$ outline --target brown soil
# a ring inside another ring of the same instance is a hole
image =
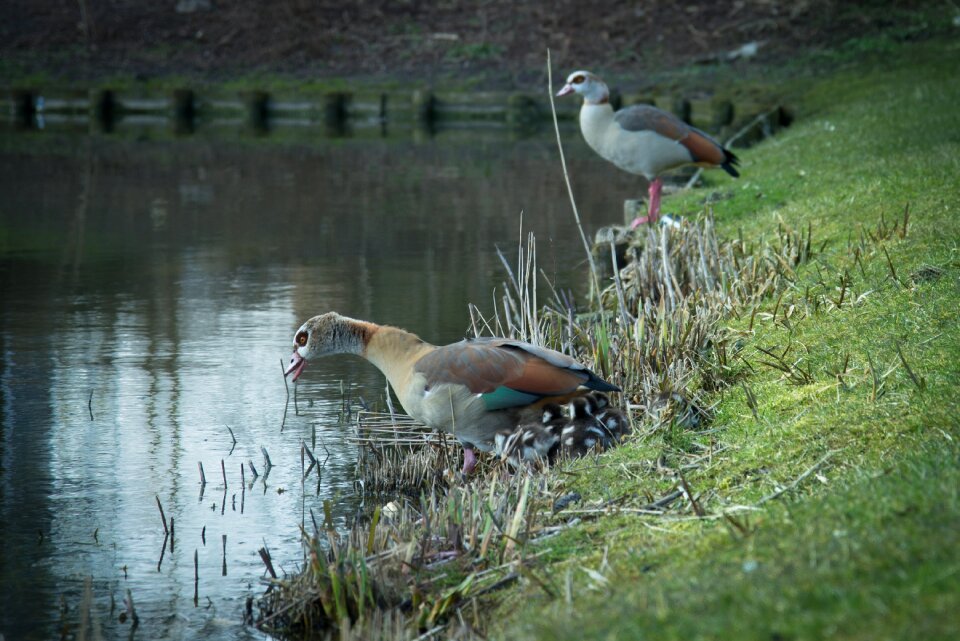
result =
[[[868,35],[898,25],[898,18],[918,3],[852,3],[833,0],[736,0],[721,2],[648,0],[643,2],[564,0],[552,2],[507,0],[424,2],[417,0],[102,0],[4,0],[0,9],[0,56],[20,72],[41,70],[75,79],[118,74],[143,77],[174,74],[219,78],[261,72],[320,77],[381,77],[430,81],[472,78],[487,86],[520,86],[542,78],[547,47],[551,48],[556,69],[569,71],[576,67],[649,74],[721,55],[751,42],[760,42],[758,61],[771,62],[810,48],[836,45],[854,36]]]

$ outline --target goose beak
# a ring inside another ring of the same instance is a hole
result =
[[[557,97],[561,97],[569,94],[575,91],[571,84],[567,83],[560,89],[556,95]]]
[[[300,355],[295,348],[291,357],[289,367],[285,370],[284,375],[286,377],[292,373],[293,375],[291,380],[296,381],[299,377],[307,364],[307,360]]]

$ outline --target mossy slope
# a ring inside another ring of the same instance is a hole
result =
[[[730,321],[724,330],[736,355],[721,366],[733,384],[709,397],[716,405],[709,431],[660,430],[593,462],[583,460],[569,484],[588,500],[628,495],[657,496],[672,485],[653,463],[680,448],[701,447],[705,457],[685,474],[708,518],[610,515],[568,530],[550,541],[555,599],[533,585],[504,596],[499,638],[682,639],[957,638],[960,634],[960,501],[958,461],[960,438],[960,279],[960,88],[952,65],[960,53],[957,41],[901,45],[890,55],[824,80],[800,82],[793,88],[801,117],[789,131],[743,154],[743,180],[715,177],[716,215],[721,229],[759,243],[777,224],[812,230],[815,257],[794,272],[781,297]],[[702,207],[703,190],[668,200],[665,208],[693,213]]]

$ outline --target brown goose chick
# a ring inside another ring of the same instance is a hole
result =
[[[560,450],[563,455],[573,458],[582,456],[596,448],[601,450],[605,449],[610,441],[610,437],[597,422],[593,413],[596,409],[596,401],[588,395],[573,399],[568,405],[569,419],[561,431],[560,442]]]
[[[514,467],[519,466],[521,462],[534,462],[544,460],[551,460],[558,447],[563,419],[562,408],[555,403],[546,403],[540,408],[531,408],[521,413],[517,428],[512,431],[503,430],[495,436],[495,452]]]
[[[593,397],[597,408],[594,415],[599,423],[608,434],[614,443],[618,443],[627,435],[631,433],[632,429],[628,419],[623,411],[611,405],[609,397],[605,392],[594,392],[589,395]]]

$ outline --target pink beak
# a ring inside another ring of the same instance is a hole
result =
[[[572,85],[568,83],[561,88],[556,95],[557,97],[561,97],[569,94],[574,92],[574,89]]]
[[[303,371],[307,364],[307,360],[300,356],[296,348],[295,348],[292,354],[289,367],[285,370],[284,375],[285,377],[293,373],[292,381],[296,381]]]

